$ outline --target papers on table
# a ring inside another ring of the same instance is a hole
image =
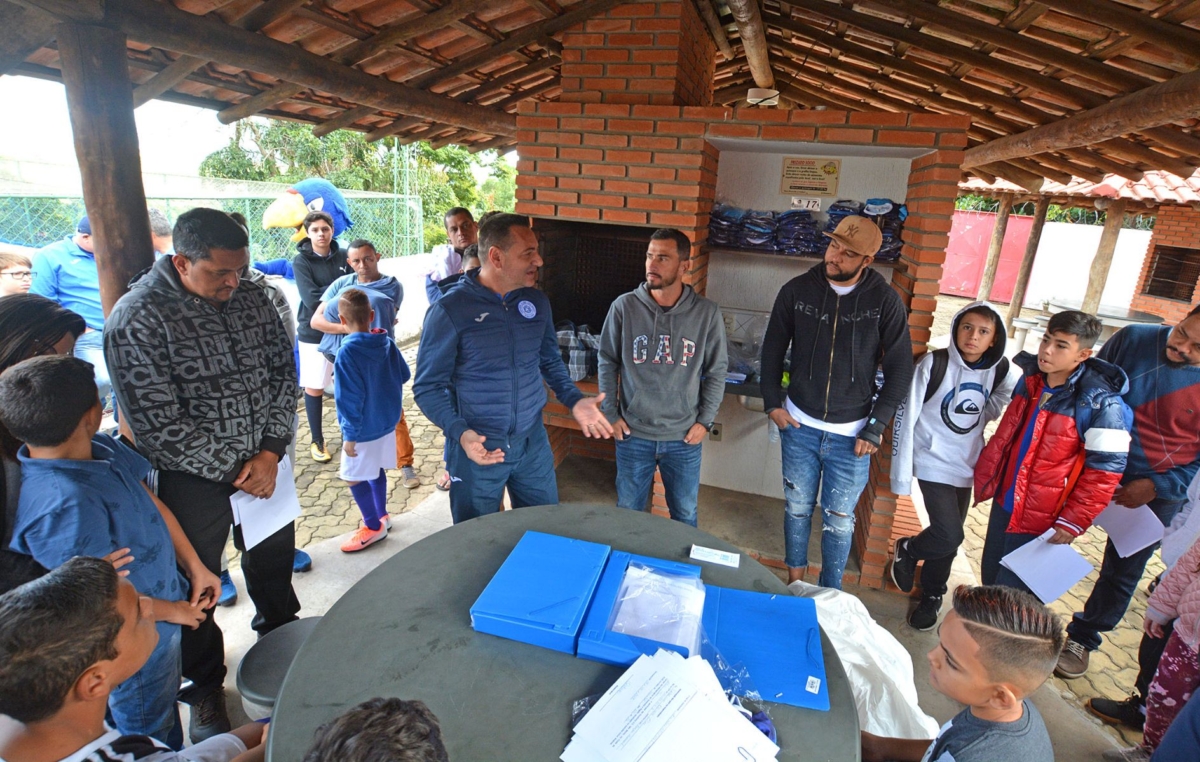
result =
[[[642,655],[617,681],[575,727],[573,738],[560,757],[563,762],[673,762],[680,759],[695,762],[762,762],[775,759],[780,749],[743,715],[729,703],[711,666],[700,657],[685,658],[671,651],[661,650],[652,656]]]
[[[284,456],[279,463],[275,489],[271,498],[261,499],[240,490],[231,496],[230,501],[235,524],[240,525],[245,549],[252,548],[299,517],[301,510],[295,485],[293,465],[288,457]]]
[[[1093,568],[1090,562],[1069,544],[1050,544],[1047,540],[1055,534],[1053,527],[1032,541],[1003,557],[1000,563],[1017,575],[1042,602],[1047,604],[1057,599],[1087,575]]]
[[[1108,535],[1120,557],[1127,557],[1163,539],[1164,528],[1160,520],[1148,506],[1144,505],[1130,509],[1112,502],[1095,519],[1094,524],[1104,529]]]

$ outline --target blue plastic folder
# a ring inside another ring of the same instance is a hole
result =
[[[529,530],[518,542],[470,610],[473,629],[478,631],[571,654],[575,653],[578,634],[609,554],[609,546]]]
[[[830,710],[825,666],[815,604],[811,599],[784,594],[766,594],[709,586],[706,590],[703,625],[706,634],[729,664],[742,664],[763,700],[822,711]]]
[[[615,550],[610,556],[585,619],[578,643],[576,656],[583,658],[621,666],[629,666],[642,654],[654,654],[661,648],[673,650],[687,657],[686,649],[677,646],[609,630],[612,612],[629,563],[638,563],[666,572],[684,576],[699,577],[702,569],[695,565],[632,554]]]

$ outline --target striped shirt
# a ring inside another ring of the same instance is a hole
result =
[[[242,741],[232,734],[220,734],[177,752],[151,737],[140,735],[123,735],[117,730],[109,729],[103,735],[59,762],[226,762],[247,750]]]

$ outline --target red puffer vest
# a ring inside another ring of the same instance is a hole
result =
[[[1110,501],[1125,468],[1132,414],[1120,397],[1129,386],[1124,372],[1116,366],[1093,358],[1086,361],[1072,375],[1061,390],[1054,394],[1040,411],[1034,410],[1045,388],[1045,377],[1038,370],[1036,357],[1024,351],[1012,360],[1025,373],[997,430],[981,454],[975,468],[975,503],[1005,494],[1009,485],[1003,482],[1012,458],[1017,457],[1029,414],[1038,415],[1027,451],[1015,468],[1012,514],[1008,532],[1038,534],[1055,525],[1077,536],[1083,533]]]

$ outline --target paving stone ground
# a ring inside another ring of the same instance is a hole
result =
[[[341,441],[333,400],[327,398],[324,405],[323,426],[327,447],[334,459],[327,464],[316,463],[307,455],[311,437],[302,401],[298,406],[299,426],[297,435],[296,482],[303,513],[296,523],[296,541],[299,548],[353,531],[361,524],[361,516],[346,485],[338,476]],[[418,410],[408,385],[405,390],[404,407],[406,419],[415,449],[413,466],[421,481],[421,487],[410,490],[402,486],[399,470],[389,472],[388,499],[389,513],[401,514],[416,506],[435,489],[435,481],[442,467],[443,434]],[[402,352],[411,368],[415,369],[416,349],[415,344]],[[230,564],[237,565],[236,552],[230,544]]]
[[[1051,679],[1053,686],[1067,699],[1083,709],[1090,698],[1101,696],[1121,700],[1132,692],[1138,671],[1137,654],[1148,596],[1146,589],[1149,582],[1165,569],[1157,553],[1149,563],[1128,611],[1116,629],[1104,636],[1104,642],[1100,649],[1092,653],[1088,674],[1073,680]],[[1050,607],[1067,622],[1074,612],[1081,611],[1095,581],[1103,557],[1106,535],[1101,529],[1094,528],[1075,541],[1074,546],[1092,563],[1094,571]],[[977,578],[991,504],[989,501],[972,508],[968,516],[963,550]],[[936,338],[948,335],[954,314],[972,300],[941,295],[931,334]],[[1130,729],[1104,726],[1116,737],[1128,744],[1140,742],[1141,734]],[[1027,343],[1031,348],[1037,337],[1031,335]],[[1024,309],[1024,316],[1029,317],[1036,310]],[[989,437],[995,427],[994,423],[989,429]],[[1002,315],[1006,308],[1001,306]]]

